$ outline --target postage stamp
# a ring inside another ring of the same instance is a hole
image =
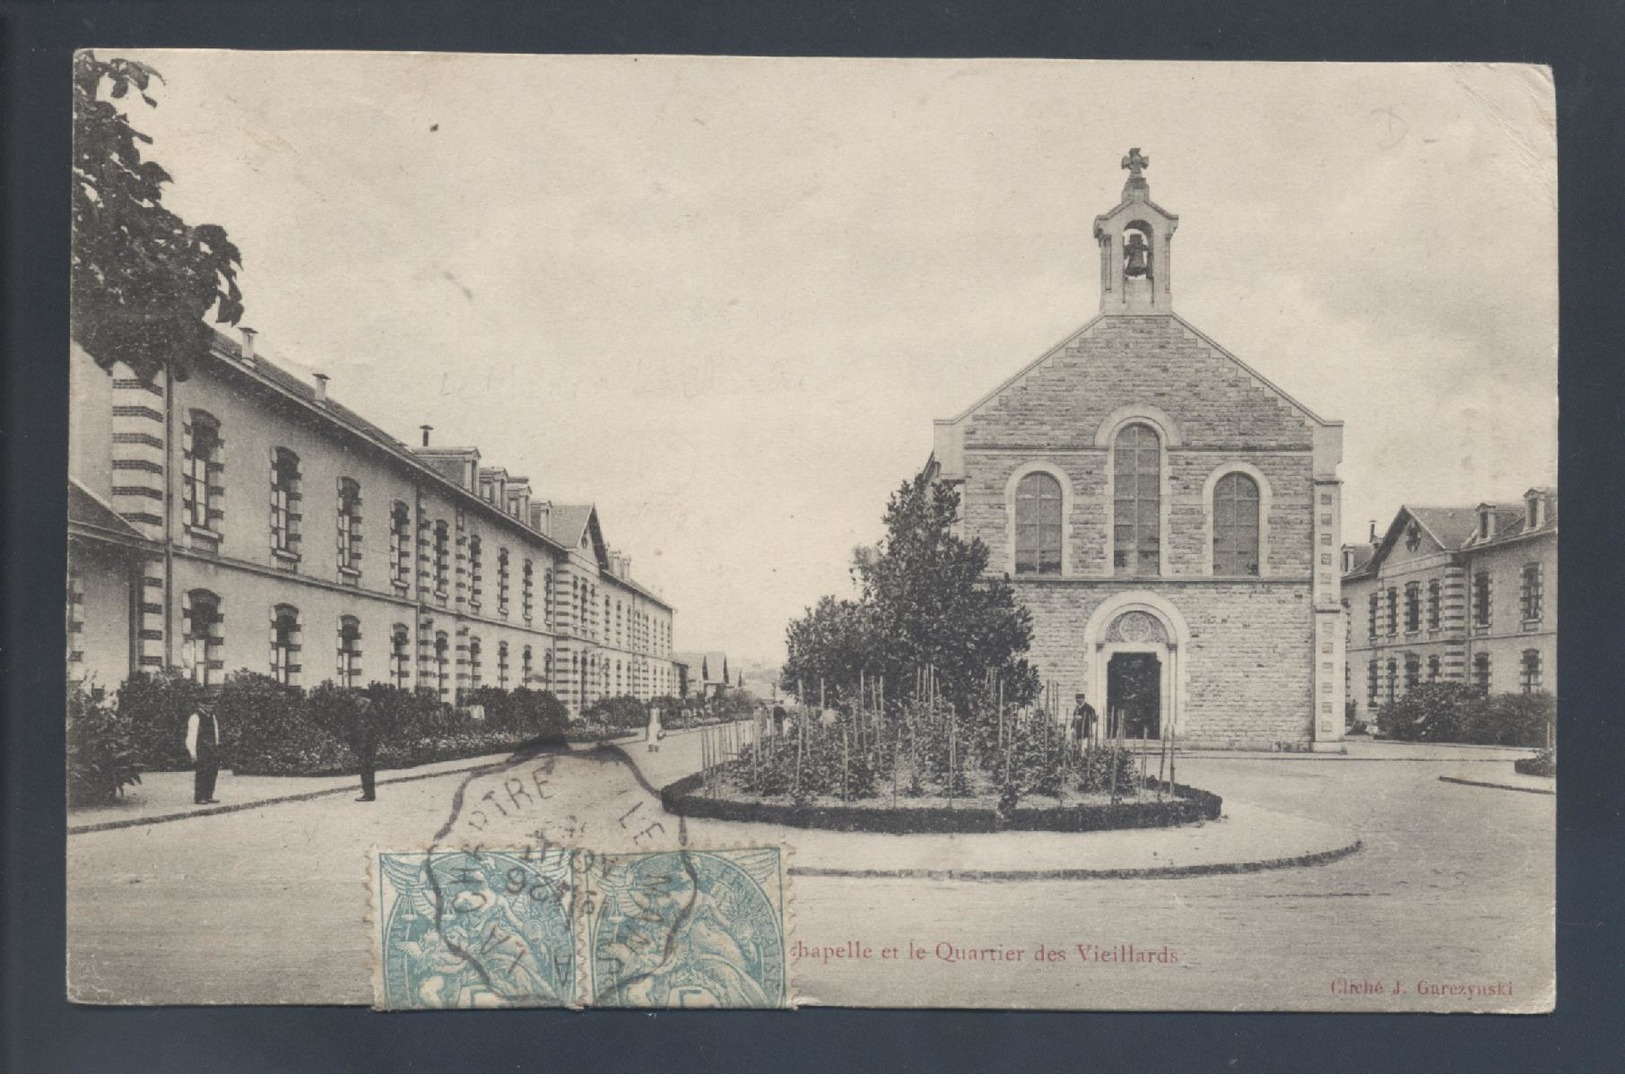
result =
[[[377,852],[374,861],[375,1006],[388,1010],[569,1006],[578,1000],[577,946],[571,917],[573,861],[570,851],[553,849],[542,851]]]
[[[587,972],[592,1006],[646,1008],[781,1008],[790,1006],[786,922],[785,857],[781,847],[763,847],[737,850],[683,850],[594,856],[586,867],[582,907],[588,944]]]
[[[377,851],[372,860],[374,1004],[382,1010],[597,1006],[639,1008],[783,1008],[791,1006],[785,850],[773,846],[726,850],[673,850],[612,854],[558,847],[503,850]]]

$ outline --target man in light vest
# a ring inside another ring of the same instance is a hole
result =
[[[214,804],[218,802],[214,795],[219,768],[220,731],[213,700],[207,698],[202,700],[188,718],[185,745],[195,767],[194,782],[194,803],[199,804]]]

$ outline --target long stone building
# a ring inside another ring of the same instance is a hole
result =
[[[1099,263],[1099,313],[960,414],[937,422],[931,470],[961,491],[962,533],[981,538],[991,550],[990,574],[1009,577],[1035,620],[1031,661],[1068,702],[1079,691],[1130,738],[1157,739],[1172,723],[1184,745],[1337,750],[1343,734],[1343,622],[1339,569],[1342,425],[1318,416],[1175,313],[1172,240],[1180,219],[1151,200],[1138,149],[1122,160],[1131,173],[1118,204],[1094,221]]]
[[[1349,612],[1346,680],[1356,719],[1373,722],[1380,708],[1420,684],[1434,682],[1468,683],[1489,692],[1556,692],[1558,499],[1555,488],[1538,487],[1527,490],[1518,506],[1492,503],[1448,507],[1402,506],[1386,530],[1378,536],[1373,522],[1370,543],[1344,547],[1344,590]]]
[[[594,506],[555,504],[536,495],[527,478],[483,464],[478,448],[440,446],[402,442],[328,396],[325,376],[309,384],[257,353],[251,330],[239,342],[217,333],[211,355],[186,379],[144,383],[119,364],[109,374],[76,344],[72,349],[69,500],[68,675],[114,687],[132,671],[181,666],[202,683],[217,683],[235,669],[265,672],[291,685],[387,683],[432,689],[448,702],[481,686],[551,690],[574,712],[607,695],[652,696],[677,692],[672,607],[631,577],[629,559],[607,544]]]

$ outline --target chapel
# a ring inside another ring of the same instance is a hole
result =
[[[961,493],[961,534],[982,539],[992,552],[988,573],[1010,579],[1034,619],[1030,662],[1068,705],[1083,692],[1110,734],[1154,742],[1172,731],[1182,746],[1339,751],[1344,727],[1343,616],[1340,593],[1341,422],[1322,418],[1175,312],[1173,237],[1180,219],[1152,200],[1145,172],[1151,161],[1135,147],[1121,161],[1129,174],[1118,203],[1093,221],[1098,257],[1098,311],[1087,322],[951,419],[937,420],[929,472]]]

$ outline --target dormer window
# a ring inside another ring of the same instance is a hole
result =
[[[1478,512],[1478,538],[1480,542],[1495,538],[1496,522],[1496,507],[1492,505],[1480,505]]]
[[[1532,530],[1540,527],[1544,524],[1543,499],[1539,494],[1531,493],[1526,500],[1526,516],[1525,531]]]

